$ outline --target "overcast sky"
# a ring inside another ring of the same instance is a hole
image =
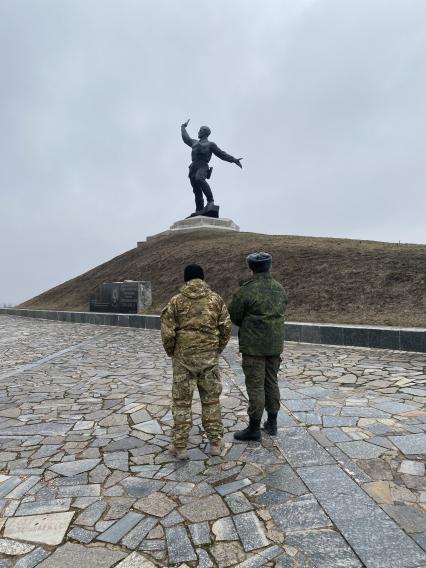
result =
[[[187,174],[191,150],[180,141],[180,124],[190,117],[189,132],[194,138],[201,123],[212,127],[211,139],[234,156],[243,156],[243,170],[213,157],[212,188],[223,217],[230,217],[246,231],[426,243],[426,175],[426,0],[157,0],[0,0],[0,187],[1,199],[0,302],[18,303],[83,272],[135,246],[137,241],[163,230],[195,209]]]

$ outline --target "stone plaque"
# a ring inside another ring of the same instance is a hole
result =
[[[120,284],[118,304],[119,304],[119,313],[137,313],[138,309],[139,295],[139,282],[124,282]]]
[[[63,512],[58,513],[9,518],[6,522],[6,527],[3,535],[7,538],[23,540],[31,542],[41,543],[53,546],[60,544],[62,541],[75,512]]]
[[[150,306],[152,302],[151,289],[151,283],[147,281],[126,281],[122,282],[114,282],[101,284],[90,298],[90,312],[128,313],[139,313],[145,308]]]

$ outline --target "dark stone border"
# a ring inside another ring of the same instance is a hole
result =
[[[426,352],[426,328],[400,328],[354,325],[314,324],[308,323],[286,322],[285,327],[286,341],[322,344],[367,347],[385,349],[421,352]],[[0,315],[11,315],[77,323],[88,323],[98,325],[119,326],[155,330],[160,330],[160,317],[156,315],[148,315],[84,312],[75,312],[19,309],[15,308],[0,308]],[[238,335],[238,328],[233,326],[233,336]]]
[[[298,323],[286,322],[285,327],[285,336],[287,341],[291,341],[322,344],[351,346],[421,352],[426,352],[426,328],[400,328],[369,326]]]

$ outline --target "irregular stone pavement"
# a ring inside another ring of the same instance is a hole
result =
[[[246,422],[246,394],[235,340],[231,341],[221,361],[224,390],[222,400],[226,437],[222,456],[211,458],[206,454],[206,440],[201,427],[199,399],[194,403],[194,424],[190,440],[191,462],[177,462],[169,455],[171,366],[163,351],[158,332],[74,324],[0,316],[0,568],[68,568],[76,565],[104,568],[149,568],[162,566],[323,568],[426,568],[426,362],[424,354],[286,343],[280,377],[282,401],[279,435],[273,439],[264,433],[262,443],[235,443],[231,434]]]

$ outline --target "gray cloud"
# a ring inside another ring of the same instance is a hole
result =
[[[160,232],[193,209],[193,198],[187,178],[188,149],[180,140],[179,123],[191,116],[190,131],[194,136],[200,123],[212,126],[212,138],[224,149],[244,159],[244,170],[215,160],[212,186],[223,215],[234,219],[245,230],[269,233],[315,235],[426,243],[425,144],[426,110],[424,58],[426,47],[426,4],[421,0],[274,0],[259,2],[216,0],[213,4],[193,0],[152,2],[141,0],[75,0],[66,3],[55,0],[3,0],[0,6],[0,119],[1,263],[0,301],[18,302],[78,274],[130,248],[150,234]]]

